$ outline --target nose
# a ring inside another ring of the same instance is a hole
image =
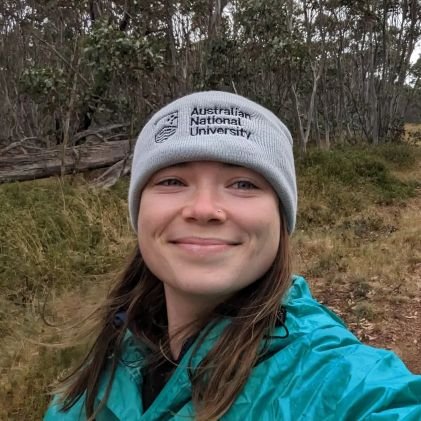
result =
[[[204,188],[196,190],[189,199],[187,203],[182,210],[182,216],[189,221],[195,221],[201,223],[210,223],[208,222],[223,223],[226,219],[226,213],[220,202],[217,198],[217,194],[212,189]]]

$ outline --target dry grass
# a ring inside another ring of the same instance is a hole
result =
[[[308,274],[313,279],[322,281],[314,281],[316,288],[321,289],[330,285],[349,288],[355,280],[362,280],[369,285],[375,296],[373,302],[378,300],[380,305],[376,313],[381,315],[384,301],[394,299],[390,292],[398,289],[401,297],[414,298],[421,290],[420,280],[416,278],[416,272],[421,262],[421,199],[409,199],[407,206],[401,208],[387,207],[374,207],[365,211],[366,217],[355,218],[357,225],[348,225],[349,218],[344,218],[343,225],[339,222],[337,227],[327,231],[300,232],[294,239],[296,254],[295,267],[301,272]],[[371,226],[370,215],[375,215],[375,226]],[[369,221],[361,228],[361,221]],[[372,228],[367,231],[366,226]]]
[[[417,144],[417,145],[421,144],[421,123],[406,123],[405,126],[405,134],[404,138],[408,143]]]
[[[40,318],[44,301],[49,302],[44,312],[48,319],[60,323],[85,316],[101,298],[116,275],[134,241],[127,219],[126,196],[127,182],[123,181],[109,191],[90,190],[82,179],[63,182],[54,179],[34,182],[0,186],[0,279],[0,371],[0,420],[40,419],[49,400],[48,385],[71,366],[81,353],[84,347],[60,348],[39,345],[43,342],[63,342],[71,333],[64,328],[47,328]],[[414,304],[421,294],[421,199],[419,190],[421,154],[418,148],[398,145],[374,149],[334,151],[330,153],[310,153],[305,162],[298,162],[300,197],[299,223],[293,239],[296,271],[307,276],[317,297],[335,309],[365,341],[381,346],[393,347],[416,370],[421,369],[412,355],[420,355],[418,345],[400,340],[399,331],[415,332],[420,323],[419,315],[412,319],[397,319],[398,309],[408,309],[404,316],[413,317]]]
[[[0,236],[2,240],[0,247],[0,331],[2,338],[0,345],[0,418],[9,420],[40,419],[49,400],[47,393],[48,386],[56,377],[70,366],[80,351],[76,349],[57,349],[38,345],[43,342],[62,342],[69,333],[64,329],[47,328],[42,319],[43,314],[55,323],[60,324],[73,318],[82,318],[93,304],[103,295],[108,281],[113,278],[115,269],[120,266],[134,240],[127,221],[126,183],[121,183],[109,192],[92,190],[80,179],[75,180],[67,179],[64,183],[57,179],[0,186]]]

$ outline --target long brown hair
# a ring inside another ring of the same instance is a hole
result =
[[[268,271],[258,280],[235,294],[203,319],[195,324],[196,328],[203,329],[227,315],[227,310],[231,320],[215,344],[198,366],[190,372],[192,387],[192,398],[197,420],[217,420],[227,412],[247,380],[253,367],[261,356],[265,347],[261,348],[275,327],[282,299],[290,284],[291,272],[289,237],[283,217],[281,212],[281,233],[277,256]],[[162,338],[167,338],[166,308],[163,284],[148,269],[142,257],[137,246],[120,278],[96,312],[96,340],[83,360],[73,373],[63,380],[60,388],[63,411],[69,410],[86,391],[85,411],[88,419],[94,419],[108,398],[116,368],[122,352],[122,342],[127,328],[131,329],[137,338],[150,349],[156,361],[160,358]],[[107,363],[111,365],[111,373],[104,399],[96,409],[95,402],[98,391],[100,378]],[[123,310],[127,316],[122,326],[115,327],[115,316]]]

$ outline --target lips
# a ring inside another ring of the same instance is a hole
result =
[[[180,250],[185,251],[191,254],[198,254],[202,256],[208,254],[212,254],[226,251],[240,244],[239,242],[217,238],[189,237],[182,237],[170,241],[170,243],[176,246]]]
[[[179,244],[189,244],[203,246],[226,245],[237,245],[240,243],[238,242],[216,238],[189,237],[184,237],[182,238],[178,238],[170,241],[170,243]]]

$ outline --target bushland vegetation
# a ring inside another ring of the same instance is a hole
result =
[[[378,144],[402,137],[404,121],[418,123],[421,107],[421,62],[412,56],[421,35],[421,3],[417,0],[394,1],[226,0],[169,1],[119,0],[108,2],[99,0],[69,1],[5,0],[0,3],[0,144],[36,148],[58,145],[73,146],[90,140],[79,133],[113,123],[127,123],[125,135],[132,137],[151,114],[171,99],[196,90],[215,89],[234,91],[262,103],[282,117],[293,132],[300,150],[304,152],[310,140],[324,148],[350,140]]]
[[[74,324],[89,314],[105,294],[109,286],[115,279],[136,240],[129,226],[126,201],[128,181],[123,178],[108,190],[91,188],[81,175],[0,185],[0,333],[1,337],[0,370],[0,420],[40,419],[49,401],[48,386],[76,363],[86,345],[74,341],[80,327]],[[420,208],[421,152],[419,147],[405,144],[389,144],[384,146],[346,147],[331,151],[309,150],[305,158],[298,158],[299,210],[298,224],[293,240],[296,273],[304,274],[309,280],[317,298],[327,304],[343,317],[353,331],[366,343],[395,349],[413,371],[421,373],[419,361],[421,330],[420,318],[421,240]],[[52,346],[70,341],[71,347]]]

